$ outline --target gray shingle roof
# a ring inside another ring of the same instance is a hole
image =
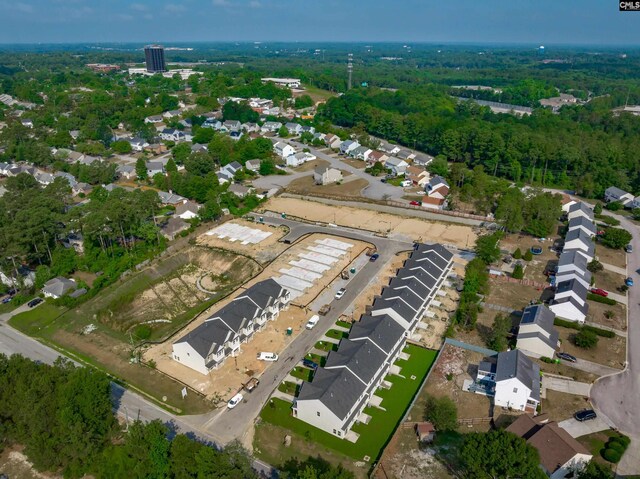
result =
[[[59,297],[64,295],[77,287],[75,282],[66,278],[62,277],[57,277],[50,280],[45,283],[43,288],[43,292]]]
[[[597,230],[593,222],[583,216],[578,216],[580,217],[575,217],[569,221],[568,225],[569,231],[575,228],[582,227],[588,229],[591,234],[594,235],[596,234]]]
[[[391,353],[393,348],[398,341],[404,334],[405,330],[392,318],[387,315],[369,316],[362,316],[360,320],[352,325],[349,335],[349,340],[354,341],[364,339],[368,339],[387,354]]]
[[[368,385],[376,375],[382,365],[388,356],[376,346],[373,342],[368,339],[358,341],[354,341],[347,339],[343,339],[340,343],[338,350],[329,353],[325,366],[326,369],[339,368],[343,367],[348,369],[363,382]]]
[[[610,186],[612,187],[608,187],[605,191],[605,194],[611,195],[619,197],[629,194],[627,191],[623,190],[620,188],[614,186]]]
[[[570,265],[574,265],[578,269],[583,271],[587,271],[587,267],[588,263],[587,259],[584,255],[580,254],[575,250],[563,251],[559,258],[558,267]]]
[[[353,374],[348,370],[344,368],[330,369],[318,368],[315,374],[312,382],[304,382],[301,388],[298,396],[298,400],[318,399],[331,411],[338,417],[342,419],[346,419],[349,412],[362,396],[366,388],[364,384]]]
[[[551,332],[554,328],[554,324],[555,314],[544,305],[540,304],[526,307],[523,312],[520,324],[536,324],[546,331]]]
[[[578,212],[576,211],[581,211],[587,214],[590,219],[593,219],[594,215],[593,210],[587,206],[587,205],[582,202],[577,202],[569,207],[569,213]]]
[[[496,382],[512,378],[516,378],[532,391],[530,396],[538,401],[540,398],[540,367],[519,350],[506,351],[498,354],[496,369]]]
[[[587,292],[588,292],[587,288],[575,279],[571,279],[569,280],[560,282],[556,286],[556,296],[559,294],[571,291],[575,293],[578,297],[586,299]]]

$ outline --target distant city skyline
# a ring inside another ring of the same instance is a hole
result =
[[[118,0],[103,1],[80,0],[0,0],[3,17],[0,21],[0,43],[160,42],[166,44],[173,42],[241,41],[288,42],[330,41],[341,42],[501,43],[640,46],[640,13],[618,11],[618,2],[603,0],[483,0],[461,0],[446,2],[439,0],[139,0],[132,1]]]

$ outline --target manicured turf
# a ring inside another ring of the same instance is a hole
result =
[[[34,308],[18,314],[14,316],[9,320],[9,324],[13,327],[31,336],[41,336],[40,331],[49,326],[53,323],[55,319],[65,312],[66,308],[55,306],[45,301],[44,303]]]
[[[290,374],[294,377],[307,381],[310,381],[313,375],[314,370],[307,368],[299,366],[298,366],[292,370]]]
[[[326,334],[326,336],[330,338],[339,340],[344,338],[348,338],[349,334],[348,332],[339,331],[334,329],[330,329]]]
[[[330,351],[334,351],[338,349],[338,344],[333,343],[326,341],[320,341],[315,344],[315,348],[320,350],[329,352]]]
[[[435,359],[437,352],[408,344],[404,351],[410,355],[409,360],[398,360],[395,364],[401,368],[401,373],[404,377],[389,375],[386,379],[393,384],[389,390],[380,389],[375,394],[383,398],[381,405],[385,410],[369,407],[365,409],[365,413],[371,416],[370,424],[357,424],[352,430],[360,435],[356,444],[336,437],[307,424],[291,416],[291,403],[277,399],[270,400],[261,413],[261,417],[264,421],[286,428],[299,435],[340,452],[354,459],[361,460],[368,455],[371,463],[375,462],[399,423]],[[415,375],[415,379],[410,378]]]
[[[285,381],[278,386],[278,390],[287,394],[294,395],[292,396],[297,396],[300,387],[298,384],[294,383],[293,382]]]
[[[347,328],[347,329],[351,328],[351,323],[345,321],[339,320],[337,320],[335,324],[341,327]]]

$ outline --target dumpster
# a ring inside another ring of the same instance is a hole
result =
[[[293,332],[293,330],[290,326],[288,329],[287,327],[286,334],[287,336],[291,336]]]

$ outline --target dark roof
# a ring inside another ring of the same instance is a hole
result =
[[[398,341],[404,334],[405,330],[392,317],[386,315],[371,316],[365,315],[361,317],[360,321],[354,323],[351,328],[349,335],[350,341],[356,341],[364,339],[368,339],[387,354],[390,354],[393,348]]]
[[[196,328],[189,333],[177,340],[174,344],[182,343],[186,342],[205,359],[211,353],[219,350],[233,333],[232,331],[219,321],[214,321],[208,320]]]
[[[407,288],[395,289],[385,287],[382,292],[381,297],[386,300],[392,300],[397,299],[402,301],[411,307],[414,311],[418,311],[422,305],[423,299],[418,296],[413,292]]]
[[[588,260],[584,255],[580,254],[575,250],[569,250],[567,251],[563,251],[559,258],[558,267],[568,265],[574,265],[578,268],[583,271],[587,271]]]
[[[582,202],[577,202],[569,207],[569,213],[577,212],[578,211],[582,211],[588,215],[592,220],[593,218],[593,210],[585,204]]]
[[[372,311],[373,312],[386,309],[390,309],[398,314],[401,318],[408,318],[405,320],[410,321],[415,317],[416,311],[411,308],[407,303],[398,298],[388,299],[379,297],[374,300]]]
[[[411,257],[415,255],[422,255],[427,252],[433,252],[437,254],[437,256],[430,256],[437,265],[443,268],[453,259],[454,254],[452,253],[443,246],[439,244],[419,244],[412,254]],[[444,262],[440,260],[441,257],[444,261]]]
[[[365,391],[366,387],[362,382],[357,379],[355,375],[345,368],[330,369],[318,368],[315,374],[312,382],[304,382],[301,388],[298,396],[298,400],[310,400],[315,399],[319,400],[331,411],[338,417],[345,420],[349,412],[362,396]]]
[[[431,288],[427,286],[414,277],[394,277],[390,282],[388,288],[396,290],[407,288],[423,299],[427,297],[431,291]]]
[[[615,186],[611,186],[606,189],[604,193],[612,195],[619,197],[630,194],[626,191],[621,189]]]
[[[587,229],[594,235],[596,234],[597,230],[593,222],[583,216],[579,216],[569,220],[568,226],[569,230],[579,227],[583,227]]]
[[[561,293],[573,291],[578,297],[586,299],[587,292],[588,292],[586,287],[574,278],[558,283],[556,286],[556,296]]]
[[[233,300],[214,314],[207,320],[220,320],[236,333],[238,333],[246,324],[250,320],[258,316],[260,312],[260,309],[250,298],[243,296]]]
[[[544,305],[540,304],[529,306],[524,309],[520,324],[536,324],[546,331],[552,332],[554,324],[555,314]]]
[[[498,355],[496,369],[496,376],[495,381],[497,382],[515,377],[528,388],[532,391],[530,396],[537,400],[540,399],[540,367],[519,350],[511,350],[513,351],[501,352]]]
[[[387,358],[387,354],[380,350],[371,340],[367,339],[359,341],[354,341],[347,339],[343,339],[340,343],[337,351],[333,351],[329,353],[325,366],[326,369],[339,368],[343,367],[348,369],[364,383],[368,385],[376,375],[380,368]]]
[[[269,279],[256,283],[245,291],[245,293],[238,297],[248,297],[257,305],[261,308],[265,309],[270,306],[279,298],[283,295],[285,291],[283,287],[270,277]]]
[[[398,271],[397,279],[405,280],[409,280],[418,281],[426,287],[430,289],[434,287],[437,282],[437,278],[427,272],[423,269],[419,267],[415,267],[410,269],[406,267]]]

